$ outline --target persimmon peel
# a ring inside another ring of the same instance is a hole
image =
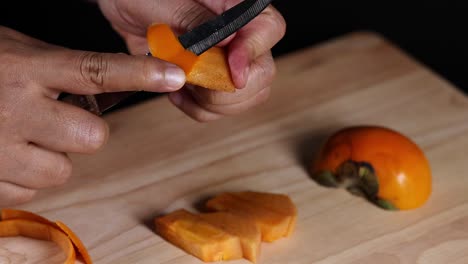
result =
[[[60,248],[64,251],[67,257],[64,263],[67,264],[74,264],[76,258],[82,259],[85,264],[93,264],[85,246],[69,227],[59,221],[55,222],[50,221],[47,219],[31,212],[7,208],[1,210],[0,233],[0,237],[22,236],[42,240],[52,241],[58,244]]]
[[[224,49],[219,47],[213,47],[198,56],[185,48],[181,45],[176,36],[169,26],[165,24],[152,24],[147,31],[147,40],[150,52],[153,56],[174,64],[180,67],[185,71],[187,83],[201,87],[220,91],[233,92],[236,90],[231,77],[229,66],[227,62],[226,54]]]
[[[342,129],[329,137],[312,163],[311,171],[314,178],[320,184],[331,187],[340,187],[345,188],[354,194],[362,196],[382,208],[392,210],[407,210],[421,207],[430,197],[432,183],[430,166],[422,150],[411,139],[396,131],[388,128],[376,126],[356,126]]]

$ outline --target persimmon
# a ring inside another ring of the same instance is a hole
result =
[[[331,187],[338,187],[345,188],[353,194],[360,195],[382,208],[392,210],[407,210],[417,208],[425,204],[431,193],[432,183],[430,166],[429,162],[421,148],[408,137],[397,131],[382,126],[354,126],[344,128],[331,135],[323,145],[312,163],[311,169],[312,177],[320,184]]]
[[[150,52],[153,56],[174,64],[180,67],[185,71],[187,83],[198,86],[214,90],[229,92],[234,92],[236,89],[231,77],[230,70],[227,60],[225,49],[220,47],[213,47],[198,56],[190,51],[185,49],[178,40],[176,35],[168,25],[164,24],[153,24],[148,27],[147,34],[147,41]]]

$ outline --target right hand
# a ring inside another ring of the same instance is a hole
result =
[[[173,92],[181,88],[185,82],[185,74],[180,68],[152,57],[78,51],[48,44],[24,35],[11,29],[0,26],[0,207],[9,206],[30,200],[37,190],[63,184],[71,174],[72,164],[66,153],[94,153],[104,145],[108,137],[108,127],[104,120],[82,109],[56,100],[61,92],[86,95],[109,92],[130,91]]]

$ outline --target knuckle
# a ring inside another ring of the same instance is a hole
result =
[[[65,158],[57,165],[58,167],[55,172],[54,175],[55,176],[52,181],[52,185],[57,186],[62,185],[68,181],[72,174],[72,163],[70,159],[65,156]]]
[[[277,69],[273,59],[270,54],[267,54],[260,58],[257,65],[257,70],[256,75],[261,77],[260,78],[260,82],[261,81],[260,85],[263,87],[271,86],[273,80],[277,73]]]
[[[86,84],[86,85],[90,85],[95,88],[102,91],[103,89],[105,80],[107,75],[109,64],[108,60],[105,58],[104,54],[99,53],[95,52],[83,52],[78,58],[79,71],[80,75],[79,76],[80,80]]]
[[[270,11],[271,15],[269,16],[273,25],[275,25],[274,30],[275,28],[275,31],[278,35],[280,39],[283,38],[286,33],[287,24],[285,19],[277,9],[270,5],[269,9],[268,10]]]
[[[184,31],[189,30],[205,21],[212,16],[211,12],[199,4],[195,1],[186,1],[178,6],[173,15],[173,19],[176,30],[180,31]]]
[[[269,98],[271,93],[271,87],[269,86],[260,91],[259,93],[256,100],[257,104],[261,104],[266,102]]]
[[[207,115],[200,113],[198,113],[194,115],[193,118],[194,119],[198,122],[201,123],[205,123],[211,121],[211,120]]]
[[[17,45],[13,45],[3,48],[0,48],[0,76],[3,79],[10,80],[10,82],[18,82],[21,80],[25,79],[26,76],[23,76],[17,73],[19,72],[23,72],[30,67],[32,56],[26,54],[18,49]]]
[[[221,100],[219,93],[216,93],[212,91],[208,91],[202,92],[204,91],[198,92],[198,91],[193,93],[192,92],[193,96],[198,103],[202,105],[215,105],[220,104]]]
[[[18,61],[17,55],[10,49],[6,48],[4,48],[0,50],[0,61],[2,61],[2,66],[3,64],[6,68],[7,65],[11,65],[9,66],[16,64]]]
[[[32,189],[20,189],[22,190],[17,190],[13,192],[10,193],[9,198],[14,204],[22,204],[27,202],[33,199],[34,196],[36,195],[37,191]]]
[[[2,124],[6,124],[6,122],[11,120],[15,118],[14,111],[12,111],[11,107],[10,107],[5,104],[0,104],[0,123]]]
[[[153,85],[158,84],[163,77],[162,74],[155,74],[158,73],[162,73],[164,70],[161,64],[155,62],[159,62],[157,60],[153,60],[149,58],[144,57],[140,62],[141,63],[139,69],[141,69],[142,70],[138,71],[139,78],[140,88],[144,89],[147,83]]]
[[[109,129],[107,124],[103,119],[99,118],[93,116],[91,120],[87,121],[83,128],[84,128],[82,132],[84,139],[84,143],[87,147],[90,153],[93,153],[99,150],[104,146],[108,139]]]
[[[234,97],[236,97],[230,94],[214,91],[204,88],[198,87],[194,87],[196,88],[191,89],[191,94],[198,104],[203,105],[201,106],[208,105],[220,105],[229,104],[233,98]]]
[[[203,109],[199,109],[201,110],[196,112],[192,115],[192,118],[198,122],[203,123],[213,121],[219,118],[218,114],[213,113],[208,110]]]
[[[42,164],[35,163],[33,162],[28,165],[28,168],[25,172],[29,178],[28,180],[27,187],[37,189],[48,188],[62,185],[71,177],[72,169],[72,161],[64,154],[60,154],[63,156],[58,156],[58,158],[50,158],[40,163]]]

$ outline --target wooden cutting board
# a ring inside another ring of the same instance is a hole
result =
[[[279,73],[269,102],[242,115],[207,124],[194,122],[176,109],[164,97],[105,116],[111,127],[111,136],[108,145],[98,155],[86,156],[73,155],[74,175],[67,185],[40,193],[35,201],[20,207],[66,223],[80,236],[89,249],[94,261],[99,264],[197,263],[201,262],[163,240],[153,232],[152,220],[156,215],[180,208],[194,209],[198,201],[222,191],[254,190],[289,194],[298,207],[299,215],[297,229],[291,238],[263,245],[260,263],[276,264],[295,263],[468,263],[468,100],[460,91],[380,37],[370,33],[356,33],[276,59]],[[331,133],[345,126],[361,124],[385,125],[406,134],[422,147],[430,161],[433,172],[433,194],[423,207],[410,211],[392,212],[382,210],[342,190],[323,188],[311,179],[305,167],[321,142]],[[51,244],[19,238],[2,238],[0,242],[0,263],[60,263],[60,251]],[[249,263],[244,260],[228,262],[234,264]]]

